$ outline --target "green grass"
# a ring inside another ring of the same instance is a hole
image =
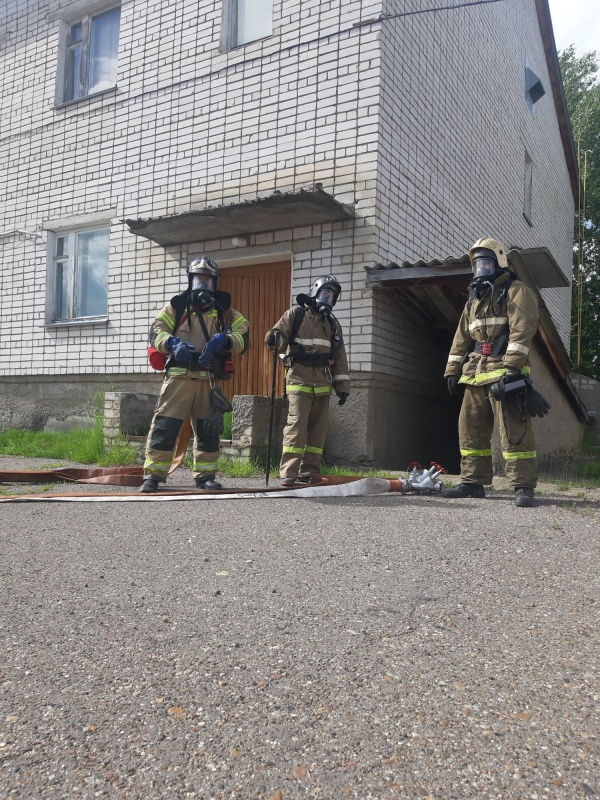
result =
[[[393,472],[382,470],[375,470],[371,469],[365,470],[355,470],[344,467],[323,465],[320,472],[324,475],[339,476],[353,476],[361,478],[368,478],[373,477],[389,479],[397,479],[401,473],[397,472]]]
[[[81,463],[97,463],[104,451],[102,425],[97,424],[93,427],[88,429],[76,428],[66,431],[57,432],[10,429],[0,434],[0,455],[50,458]]]
[[[46,458],[69,462],[88,464],[97,464],[101,466],[127,466],[136,464],[136,449],[128,445],[125,438],[106,450],[104,443],[102,418],[97,416],[92,428],[75,428],[65,431],[33,431],[17,429],[10,429],[0,434],[0,455]]]

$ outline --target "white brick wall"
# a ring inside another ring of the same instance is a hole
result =
[[[205,249],[226,267],[229,259],[276,251],[293,254],[292,297],[321,273],[334,271],[344,287],[337,314],[345,329],[352,368],[408,376],[424,372],[433,381],[439,378],[439,354],[399,318],[396,306],[365,289],[364,264],[461,253],[482,233],[491,233],[513,245],[548,245],[566,271],[569,267],[572,199],[532,0],[524,0],[518,9],[501,4],[401,19],[353,29],[354,23],[398,8],[369,0],[274,0],[274,36],[221,53],[221,0],[184,0],[172,5],[135,0],[123,1],[117,90],[55,108],[60,21],[46,21],[60,6],[59,0],[6,0],[0,10],[0,28],[14,31],[0,47],[2,116],[0,123],[0,216],[4,233],[17,228],[40,233],[43,221],[117,209],[110,229],[109,324],[44,328],[46,247],[41,239],[16,234],[2,239],[0,373],[37,374],[148,372],[144,343],[153,314],[182,284],[181,259]],[[244,253],[235,252],[230,240],[164,248],[131,234],[121,220],[187,211],[307,187],[317,182],[343,202],[356,204],[355,221],[253,236]],[[534,228],[522,219],[524,147],[534,159]],[[525,56],[548,90],[532,115],[523,99]],[[547,292],[562,334],[568,336],[568,292]]]
[[[438,258],[465,253],[481,235],[491,235],[510,246],[530,247],[545,246],[551,250],[566,275],[570,277],[572,257],[573,199],[533,1],[475,7],[399,18],[382,23],[382,63],[381,142],[378,178],[378,249],[376,260],[382,262]],[[570,336],[570,289],[543,291],[567,350]],[[532,114],[525,100],[524,78],[526,58],[547,89]],[[523,218],[525,148],[533,159],[533,228]],[[399,348],[394,363],[387,366],[398,375],[412,370],[404,348]],[[384,329],[395,338],[403,324],[393,313]],[[383,11],[390,13],[398,12],[398,4],[388,0]],[[404,4],[406,12],[422,6],[420,1]]]

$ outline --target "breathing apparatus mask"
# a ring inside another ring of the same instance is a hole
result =
[[[315,299],[317,310],[321,313],[326,316],[330,315],[337,298],[336,297],[336,293],[334,289],[330,287],[324,287],[319,290]]]
[[[473,279],[470,285],[477,300],[483,298],[488,291],[493,291],[493,284],[501,275],[508,271],[508,264],[505,246],[490,237],[483,237],[477,241],[469,251],[470,260],[473,271]]]
[[[306,300],[309,305],[316,311],[326,317],[330,316],[335,305],[341,293],[341,286],[333,275],[329,275],[317,279],[313,284],[311,288],[310,295]]]
[[[189,289],[191,293],[193,303],[207,309],[214,306],[219,270],[217,264],[213,261],[205,257],[200,257],[192,261],[188,267],[188,273]]]

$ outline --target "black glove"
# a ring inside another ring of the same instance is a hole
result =
[[[459,392],[458,393],[458,389],[459,375],[451,375],[446,378],[448,391],[451,396],[457,396]]]
[[[167,341],[167,349],[174,356],[175,360],[183,364],[187,364],[191,363],[192,357],[192,351],[194,347],[191,343],[182,341],[177,337],[170,337]]]
[[[504,381],[506,383],[510,383],[522,377],[520,369],[515,368],[511,367],[507,367],[505,372]]]
[[[267,333],[265,342],[267,347],[272,348],[276,346],[278,337],[278,333],[272,330]]]
[[[547,400],[536,390],[530,385],[527,388],[527,392],[525,404],[526,410],[532,417],[537,416],[541,418],[548,414],[551,407]]]
[[[337,395],[339,399],[338,405],[343,406],[345,403],[349,395],[349,393],[345,392],[338,392]]]
[[[211,406],[203,424],[203,429],[205,437],[216,437],[221,435],[224,430],[224,413],[232,410],[232,406],[219,388],[215,387],[211,393]]]

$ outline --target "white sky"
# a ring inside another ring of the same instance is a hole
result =
[[[594,49],[600,55],[600,0],[549,0],[549,3],[557,49],[561,50],[571,44],[575,45],[576,54],[580,56]]]

